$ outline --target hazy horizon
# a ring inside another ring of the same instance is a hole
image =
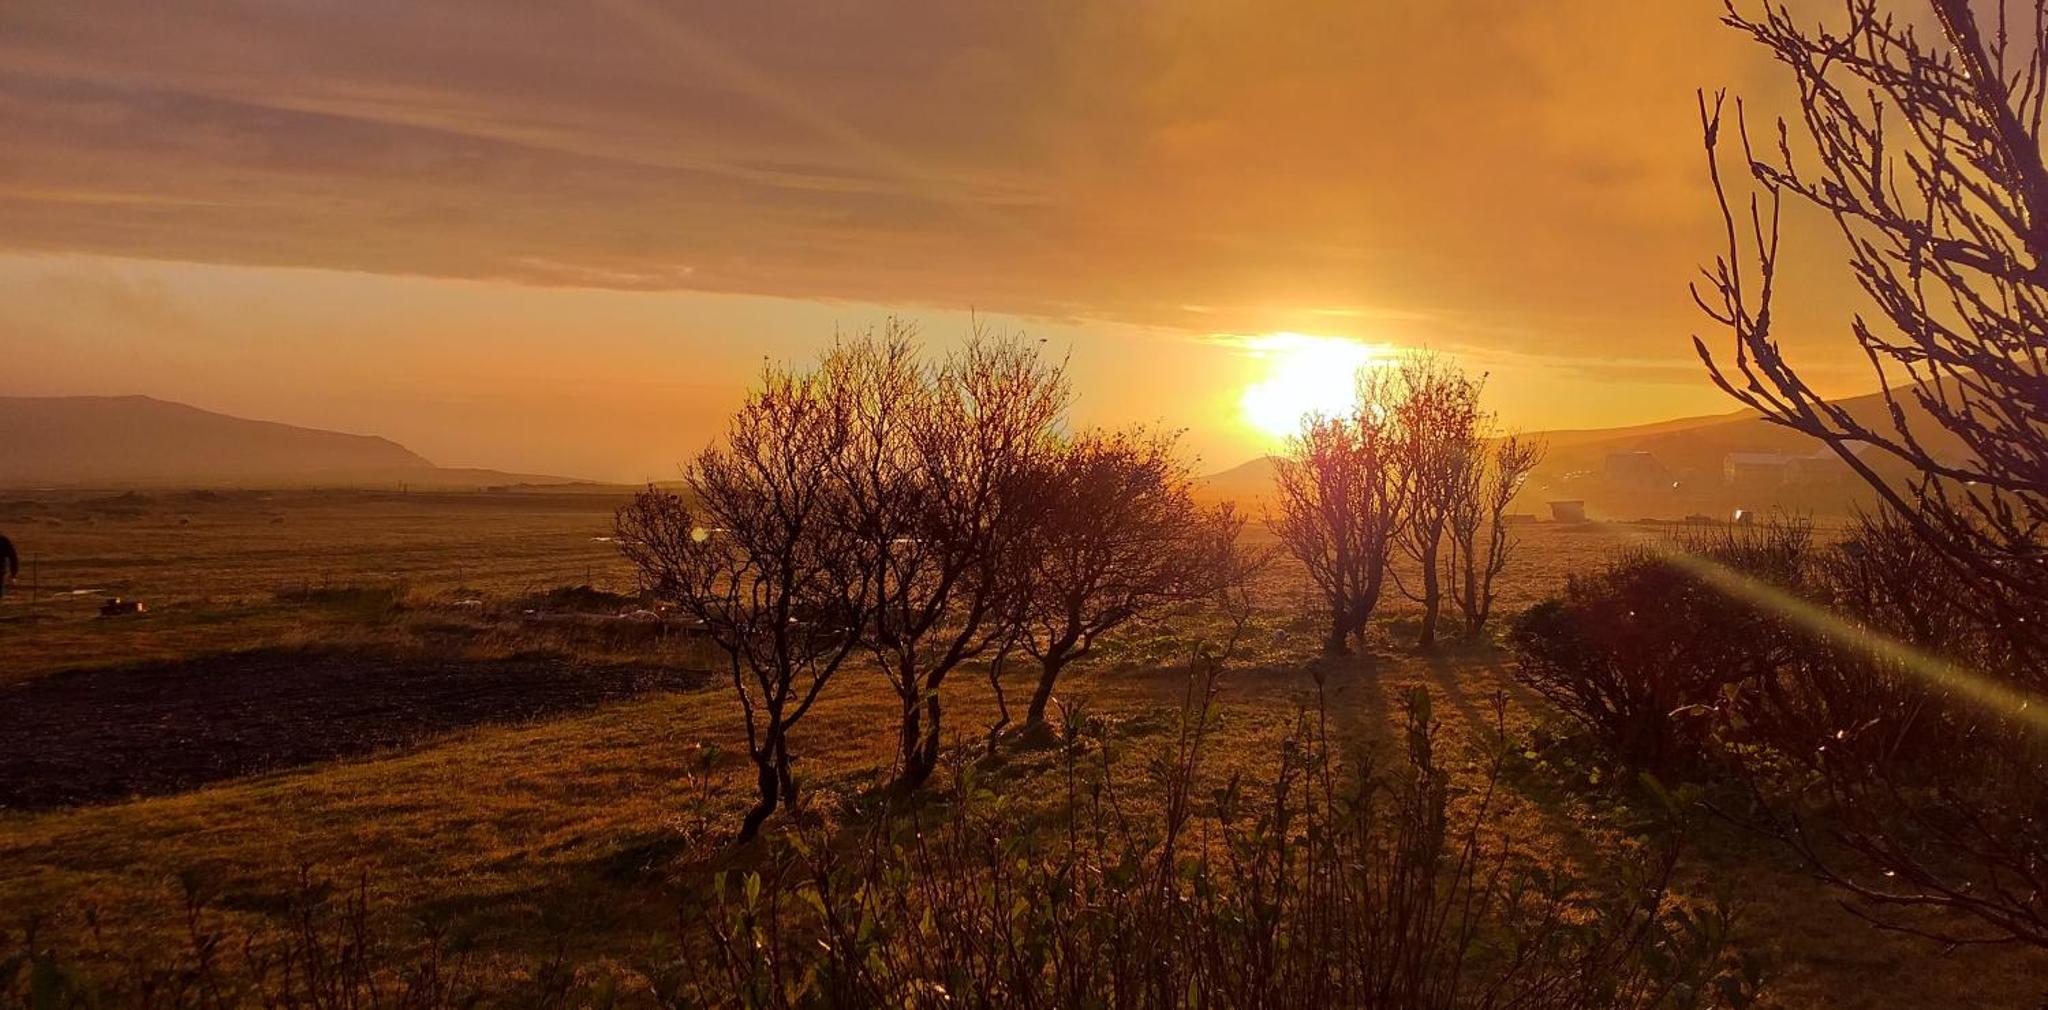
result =
[[[1784,87],[1703,0],[1629,10],[1482,2],[1429,12],[1334,3],[1147,8],[1059,4],[991,11],[922,4],[888,17],[854,8],[690,10],[617,0],[575,13],[537,4],[361,12],[328,4],[31,4],[0,13],[0,126],[12,139],[0,197],[0,395],[147,395],[243,417],[389,437],[442,464],[625,480],[666,476],[713,437],[762,360],[803,361],[838,332],[908,317],[940,351],[980,321],[1033,335],[1072,359],[1080,423],[1176,426],[1211,470],[1272,449],[1275,413],[1320,391],[1352,357],[1429,346],[1492,374],[1489,398],[1509,425],[1532,429],[1609,427],[1733,409],[1707,381],[1687,342],[1701,324],[1684,288],[1717,236],[1695,124],[1695,88],[1731,86],[1771,113]],[[1874,388],[1825,307],[1852,293],[1845,277],[1800,277],[1813,296],[1780,312],[1786,344],[1825,393],[1848,395]],[[1825,236],[1825,222],[1792,220],[1788,244]]]

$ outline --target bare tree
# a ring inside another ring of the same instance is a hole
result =
[[[1468,637],[1481,634],[1491,616],[1497,576],[1504,570],[1517,543],[1505,519],[1506,510],[1543,455],[1543,445],[1515,433],[1492,439],[1490,451],[1473,451],[1461,480],[1464,485],[1449,517],[1445,575],[1450,597],[1463,616]]]
[[[2041,547],[2048,516],[2048,178],[2040,132],[2048,96],[2048,0],[1927,0],[1937,32],[1924,35],[1871,0],[1847,0],[1845,27],[1800,26],[1785,9],[1769,5],[1748,16],[1731,4],[1725,22],[1767,49],[1790,73],[1800,94],[1797,118],[1779,121],[1769,152],[1753,146],[1738,99],[1733,124],[1752,190],[1736,197],[1721,172],[1725,97],[1700,98],[1700,119],[1723,227],[1723,248],[1694,289],[1695,301],[1733,340],[1733,356],[1717,356],[1700,337],[1693,343],[1717,385],[1768,420],[1819,439],[1878,494],[1884,509],[1853,546],[1884,563],[1843,568],[1883,592],[1845,590],[1833,603],[1857,619],[1912,638],[1931,612],[1959,605],[1932,657],[1903,649],[1835,671],[1816,661],[1780,685],[1757,730],[1789,762],[1807,762],[1828,798],[1828,831],[1853,860],[1825,861],[1791,813],[1789,838],[1828,879],[1872,903],[1962,910],[1994,928],[1993,937],[2048,945],[2041,872],[2044,734],[2028,709],[2048,682],[2048,564]],[[1884,392],[1883,417],[1861,417],[1822,398],[1781,350],[1774,331],[1782,212],[1787,203],[1827,215],[1845,239],[1847,263],[1876,312],[1856,315],[1847,326]],[[1913,542],[1928,549],[1940,570],[1910,570]],[[1882,601],[1877,613],[1857,614],[1858,602]]]
[[[1436,645],[1444,595],[1442,554],[1453,519],[1475,491],[1468,478],[1482,449],[1479,436],[1484,419],[1478,404],[1485,377],[1472,378],[1450,360],[1432,353],[1406,355],[1394,370],[1388,417],[1394,431],[1392,465],[1400,470],[1408,495],[1407,518],[1396,539],[1414,566],[1415,586],[1411,588],[1396,572],[1396,582],[1404,593],[1424,608],[1417,646],[1427,651]]]
[[[645,586],[698,620],[726,657],[730,681],[744,711],[748,752],[757,769],[757,799],[742,823],[737,840],[749,842],[776,807],[796,801],[788,734],[811,708],[828,682],[856,648],[869,597],[866,574],[850,561],[857,556],[832,469],[846,442],[837,392],[823,376],[769,368],[730,424],[724,447],[704,451],[686,472],[692,505],[673,492],[650,487],[618,511],[615,522],[620,549],[639,571]]]
[[[848,427],[850,445],[839,466],[855,520],[860,565],[875,587],[865,638],[900,702],[898,789],[915,789],[937,768],[941,738],[941,688],[950,671],[989,649],[1009,632],[1005,602],[1016,594],[1022,577],[1013,564],[1016,549],[1043,515],[1044,499],[1039,484],[1070,396],[1063,365],[1046,363],[1032,344],[977,333],[962,350],[934,369],[917,360],[912,329],[894,323],[882,338],[855,342],[841,361],[847,385],[860,390]]]
[[[1725,21],[1760,44],[1790,71],[1801,96],[1797,128],[1779,119],[1772,153],[1753,147],[1738,98],[1735,123],[1742,159],[1756,187],[1744,202],[1731,195],[1720,170],[1724,100],[1700,98],[1701,118],[1726,244],[1693,293],[1703,310],[1733,336],[1733,359],[1718,358],[1697,336],[1694,345],[1719,387],[1767,419],[1821,440],[1975,585],[1986,605],[2048,596],[2048,570],[2039,541],[2048,516],[2048,165],[2044,167],[2041,128],[2048,87],[2048,2],[2036,0],[2011,24],[2006,1],[1928,0],[1940,37],[1927,40],[1871,0],[1848,0],[1846,30],[1799,26],[1784,8],[1766,5],[1751,18],[1730,5]],[[1830,216],[1846,242],[1848,264],[1878,313],[1856,316],[1848,327],[1884,391],[1885,417],[1860,418],[1821,397],[1780,350],[1774,330],[1781,211],[1788,199]]]
[[[1230,507],[1204,511],[1192,498],[1193,473],[1177,452],[1175,433],[1088,431],[1069,441],[1051,460],[1044,517],[1017,560],[1030,579],[1018,619],[1021,647],[1040,663],[1039,677],[1026,710],[1025,730],[1041,726],[1058,678],[1069,663],[1087,656],[1100,637],[1163,606],[1199,599],[1223,588],[1242,564],[1235,543],[1243,522]]]
[[[1358,407],[1346,417],[1308,415],[1275,466],[1277,513],[1268,515],[1268,524],[1290,554],[1304,565],[1330,609],[1331,623],[1324,650],[1331,654],[1348,653],[1352,639],[1360,641],[1383,592],[1393,541],[1406,519],[1409,495],[1403,480],[1404,471],[1393,464],[1396,450],[1388,397],[1392,388],[1382,373],[1361,373]]]

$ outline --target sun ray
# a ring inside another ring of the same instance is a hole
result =
[[[2003,717],[2014,718],[2037,733],[2048,733],[2048,703],[2032,694],[2008,686],[1995,679],[1899,641],[1735,569],[1677,547],[1653,547],[1671,563],[1724,594],[1771,611],[1833,645],[1859,653],[1875,661],[1891,665]]]

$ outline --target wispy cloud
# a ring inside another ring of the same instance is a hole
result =
[[[945,305],[1215,330],[1403,327],[1420,337],[1579,353],[1581,342],[1606,349],[1685,318],[1676,287],[1694,257],[1690,86],[1747,74],[1705,9],[1673,4],[1597,11],[1485,0],[1428,8],[1313,0],[1288,3],[964,5],[924,0],[875,5],[687,5],[629,0],[574,7],[531,0],[451,4],[92,1],[10,6],[0,21],[0,129],[10,140],[0,179],[0,247],[630,288],[661,287]],[[1514,320],[1566,313],[1595,317],[1581,332],[1517,336]],[[1574,50],[1623,33],[1658,57],[1586,60]]]

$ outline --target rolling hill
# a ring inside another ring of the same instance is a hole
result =
[[[504,473],[488,470],[443,468],[389,439],[244,419],[143,396],[110,397],[0,397],[0,487],[235,486],[339,487],[407,484],[424,487],[463,487],[525,483],[565,483],[568,479]]]
[[[1544,470],[1601,470],[1609,453],[1649,452],[1674,473],[1719,473],[1724,458],[1731,453],[1811,453],[1824,448],[1820,442],[1800,433],[1764,420],[1748,410],[1728,414],[1603,431],[1562,431],[1537,433],[1550,446]],[[1961,451],[1961,442],[1940,427],[1917,405],[1906,403],[1906,418],[1927,448],[1938,453]],[[1883,432],[1892,431],[1884,395],[1874,393],[1835,402],[1861,423]]]
[[[1858,503],[1862,489],[1852,478],[1835,485],[1766,488],[1730,486],[1723,479],[1723,463],[1731,453],[1810,454],[1824,449],[1819,441],[1766,421],[1750,410],[1687,418],[1609,429],[1565,429],[1530,433],[1548,448],[1518,509],[1536,511],[1548,499],[1584,499],[1596,513],[1614,517],[1673,517],[1704,511],[1711,514],[1737,507],[1760,509],[1776,507],[1823,513],[1842,511]],[[1201,479],[1197,487],[1204,498],[1253,504],[1263,501],[1270,493],[1274,458],[1266,455]],[[1609,473],[1610,456],[1647,452],[1666,477],[1655,481],[1617,478]],[[1883,394],[1874,393],[1838,401],[1853,417],[1882,431],[1891,431]],[[1908,420],[1930,449],[1938,453],[1960,451],[1960,442],[1935,425],[1917,406],[1907,405]]]

